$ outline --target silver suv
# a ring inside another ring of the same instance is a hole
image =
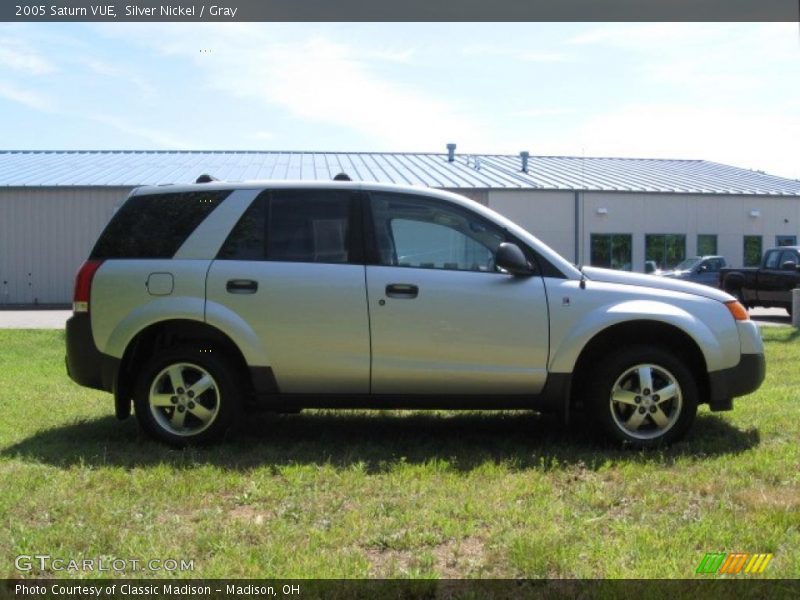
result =
[[[129,417],[132,403],[141,426],[155,437],[175,445],[217,439],[235,423],[242,412],[256,407],[291,413],[303,408],[378,408],[529,409],[559,413],[565,421],[573,408],[586,411],[606,435],[642,447],[669,442],[686,433],[701,402],[716,410],[731,410],[733,397],[753,392],[765,378],[765,364],[760,334],[742,306],[727,294],[709,287],[645,275],[574,266],[523,229],[485,207],[453,193],[379,184],[268,182],[137,188],[113,217],[76,277],[74,314],[67,324],[67,371],[78,384],[114,393],[117,418]]]

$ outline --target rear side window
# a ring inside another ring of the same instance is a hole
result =
[[[237,224],[220,250],[218,258],[230,260],[262,260],[286,262],[329,263],[344,263],[361,262],[361,242],[352,225],[358,222],[358,209],[352,194],[346,191],[324,190],[277,190],[260,195],[251,205]]]
[[[229,195],[231,191],[200,191],[196,192],[142,195],[129,198],[113,217],[101,235],[91,254],[91,259],[171,258],[200,223]]]

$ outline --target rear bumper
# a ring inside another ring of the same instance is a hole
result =
[[[65,360],[67,373],[71,379],[80,385],[109,392],[113,391],[120,361],[99,351],[95,345],[92,334],[89,314],[75,314],[66,322],[66,356]]]
[[[732,398],[748,394],[758,389],[765,377],[766,371],[766,366],[764,354],[758,353],[756,354],[742,354],[738,365],[731,368],[709,373],[710,395],[709,403],[712,410],[730,410],[732,406]]]

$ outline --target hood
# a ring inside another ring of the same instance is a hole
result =
[[[678,292],[696,295],[724,302],[735,300],[732,296],[720,290],[707,286],[673,278],[592,267],[584,267],[582,270],[588,280],[658,289]]]
[[[661,271],[654,274],[664,277],[673,278],[677,278],[689,276],[692,272],[688,270],[669,270],[667,271]]]

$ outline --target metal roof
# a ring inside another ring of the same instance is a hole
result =
[[[0,151],[0,187],[44,186],[130,186],[192,183],[200,174],[207,173],[226,181],[263,180],[329,180],[339,172],[345,172],[354,180],[417,185],[437,188],[586,190],[603,191],[769,195],[800,196],[800,181],[702,160],[688,160],[547,156],[530,156],[527,172],[521,172],[521,158],[515,155],[457,154],[451,163],[446,153],[215,151]]]

